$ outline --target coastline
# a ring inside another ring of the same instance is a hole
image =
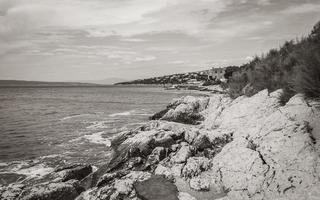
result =
[[[209,94],[209,96],[189,96],[173,100],[164,111],[154,115],[154,119],[135,129],[119,133],[114,137],[110,138],[111,146],[114,150],[111,160],[105,165],[96,170],[92,166],[80,164],[56,169],[42,180],[33,180],[27,184],[11,184],[7,186],[0,187],[0,198],[5,199],[57,199],[57,195],[62,199],[92,200],[97,199],[161,199],[161,195],[167,195],[166,199],[194,200],[219,199],[274,199],[278,198],[289,199],[312,199],[320,186],[317,182],[319,178],[319,146],[317,142],[320,126],[316,123],[320,118],[320,111],[316,108],[317,102],[306,102],[300,95],[296,95],[284,106],[279,106],[278,97],[281,91],[277,91],[270,94],[265,89],[252,97],[240,97],[234,100],[223,94]],[[167,194],[157,194],[157,188]]]

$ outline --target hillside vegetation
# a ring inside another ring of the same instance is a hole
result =
[[[196,79],[198,81],[205,81],[207,80],[207,76],[204,71],[201,71],[197,72],[193,72],[176,74],[163,76],[150,78],[134,80],[132,81],[116,83],[118,84],[117,85],[139,84],[181,84],[186,83],[190,80],[192,79]]]
[[[310,98],[320,98],[320,22],[318,22],[308,36],[294,41],[293,40],[285,42],[279,49],[272,49],[266,54],[259,57],[256,57],[250,62],[241,66],[239,71],[233,74],[229,81],[229,92],[232,97],[237,97],[241,95],[251,96],[264,89],[268,89],[271,92],[282,88],[284,92],[281,97],[281,102],[286,103],[288,99],[297,93],[301,93]]]

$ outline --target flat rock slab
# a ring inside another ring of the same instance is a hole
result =
[[[178,191],[176,186],[171,182],[162,176],[156,176],[153,176],[149,179],[141,182],[137,182],[134,186],[135,189],[138,197],[142,200],[179,200],[178,197]]]

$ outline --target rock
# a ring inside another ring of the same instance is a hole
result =
[[[179,192],[178,198],[180,199],[178,200],[198,200],[196,198],[187,193],[183,192]]]
[[[78,166],[69,167],[65,169],[61,169],[59,172],[59,174],[62,178],[63,183],[64,182],[73,179],[77,180],[81,180],[92,172],[92,166],[90,165],[76,165]]]
[[[68,182],[54,183],[45,183],[33,186],[34,187],[24,190],[21,196],[21,200],[72,200],[76,198],[82,191],[82,187],[80,189],[76,182],[77,181],[66,181]]]
[[[190,145],[185,144],[187,145],[182,145],[180,149],[177,152],[171,159],[172,162],[177,163],[182,163],[186,162],[188,158],[192,156],[192,152],[193,150]]]
[[[97,187],[101,187],[101,186],[109,184],[117,178],[120,178],[128,174],[130,172],[126,171],[116,171],[118,172],[111,173],[107,173],[105,174],[101,177],[99,179],[97,183]]]
[[[18,199],[19,196],[22,192],[25,186],[26,185],[20,184],[10,184],[7,186],[1,186],[0,184],[0,199],[3,200],[14,200]]]
[[[159,112],[158,112],[152,116],[148,118],[151,120],[157,120],[162,118],[169,110],[168,108],[167,108],[163,110]]]
[[[171,167],[171,171],[174,176],[179,177],[181,176],[183,167],[186,165],[184,164],[175,164]]]
[[[207,106],[209,101],[209,98],[205,97],[198,97],[186,96],[188,97],[183,97],[172,102],[167,108],[168,111],[163,116],[161,119],[164,120],[178,122],[188,124],[199,124],[199,120],[200,121],[204,119],[200,112],[204,110]]]
[[[203,179],[199,177],[193,177],[192,179],[191,177],[189,184],[190,184],[190,188],[191,188],[198,191],[208,191],[210,188],[210,183],[205,179]]]
[[[171,170],[171,169],[168,168],[160,164],[159,164],[155,170],[154,173],[156,175],[162,175],[168,179],[169,180],[173,180],[174,178],[174,176]]]
[[[130,173],[122,178],[115,181],[114,185],[114,189],[115,189],[117,194],[120,194],[127,195],[131,192],[133,188],[133,184],[136,182],[140,182],[149,179],[151,176],[151,174],[147,172],[134,171]]]
[[[87,190],[81,193],[76,199],[77,200],[101,200],[110,199],[110,198],[114,191],[112,186],[106,185],[108,186],[101,187],[99,188],[95,187]]]
[[[127,169],[139,168],[143,163],[143,159],[140,157],[132,157],[131,159],[130,157],[125,166],[126,170]]]
[[[202,157],[192,157],[188,159],[187,162],[182,171],[182,175],[187,178],[191,178],[200,174],[200,173],[209,169],[211,165],[209,159]]]
[[[180,144],[173,144],[171,147],[171,151],[175,152],[180,148]]]
[[[189,144],[192,144],[197,137],[200,133],[199,134],[199,130],[187,130],[189,131],[185,131],[184,138]]]
[[[213,145],[210,141],[208,137],[205,135],[201,134],[197,136],[194,140],[192,144],[193,144],[193,145],[197,150],[198,151],[202,151],[206,149],[207,148],[212,148],[213,146]]]
[[[178,197],[178,191],[175,185],[171,182],[161,176],[153,176],[149,179],[141,182],[136,183],[134,186],[138,198],[142,200],[179,200]]]
[[[228,191],[228,199],[289,199],[293,200],[304,199],[315,199],[320,198],[319,194],[310,192],[314,188],[318,188],[320,166],[317,137],[318,132],[313,129],[320,130],[318,124],[313,122],[314,118],[319,120],[320,112],[313,104],[307,103],[300,98],[299,95],[294,96],[285,106],[281,107],[278,102],[279,91],[270,94],[265,90],[251,97],[239,97],[230,104],[215,118],[214,129],[211,135],[208,134],[211,143],[218,147],[221,142],[225,144],[217,155],[213,158],[210,173],[215,181],[221,185],[221,187]],[[232,136],[231,142],[227,138],[221,139],[221,135],[228,135]]]

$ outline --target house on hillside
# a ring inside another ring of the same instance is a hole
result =
[[[224,77],[226,70],[226,68],[212,68],[209,70],[208,71],[207,76],[208,74],[208,79],[212,80],[216,79],[214,80],[223,80],[226,78]]]

